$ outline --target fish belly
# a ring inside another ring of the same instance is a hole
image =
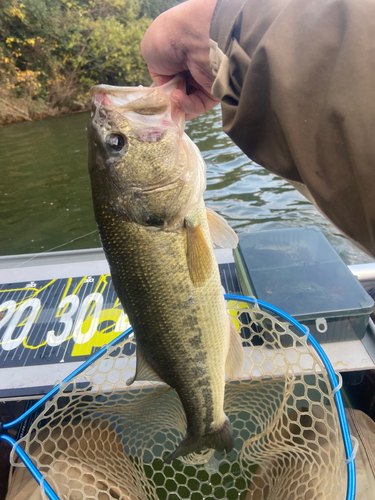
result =
[[[197,286],[192,283],[186,259],[186,231],[184,226],[175,231],[155,230],[129,222],[113,220],[111,225],[106,224],[104,229],[98,222],[102,242],[110,267],[114,286],[133,327],[137,343],[137,356],[141,356],[160,378],[176,390],[184,408],[187,420],[187,436],[172,458],[201,449],[204,445],[223,450],[232,447],[228,443],[232,440],[230,424],[223,410],[225,382],[225,363],[229,339],[229,321],[223,296],[218,268],[210,243],[214,264],[210,275],[204,284]],[[202,225],[205,238],[209,238],[208,223]],[[225,436],[217,437],[225,426]],[[176,453],[183,444],[183,449]],[[217,442],[223,439],[225,443]]]

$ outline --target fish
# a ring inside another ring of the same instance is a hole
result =
[[[185,116],[170,96],[175,88],[184,89],[184,78],[179,75],[165,85],[148,87],[118,87],[98,84],[92,88],[92,110],[88,129],[89,143],[89,168],[95,217],[101,241],[109,266],[114,288],[133,328],[136,344],[136,373],[127,383],[146,380],[162,381],[177,391],[185,413],[187,426],[186,435],[176,449],[163,460],[168,461],[208,448],[227,453],[233,449],[233,429],[224,411],[225,374],[232,378],[242,370],[244,356],[240,336],[228,315],[213,246],[234,248],[239,240],[225,219],[205,206],[203,196],[206,185],[206,166],[198,148],[184,132]]]

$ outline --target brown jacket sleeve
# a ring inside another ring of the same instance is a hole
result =
[[[269,170],[295,183],[302,183],[323,213],[351,239],[375,257],[375,3],[371,0],[218,0],[211,26],[211,64],[216,77],[212,93],[221,100],[224,130],[249,157]]]

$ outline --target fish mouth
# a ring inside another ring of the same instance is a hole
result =
[[[125,116],[131,111],[137,115],[155,116],[155,120],[160,121],[162,126],[166,127],[173,123],[181,129],[181,135],[185,124],[185,115],[171,98],[171,93],[176,89],[185,90],[185,80],[181,74],[175,77],[167,83],[161,86],[154,85],[150,87],[120,87],[108,85],[97,85],[91,88],[92,104],[98,110],[102,109],[110,113],[112,112],[119,113]]]
[[[185,91],[186,87],[184,78],[182,74],[178,74],[172,79],[164,85],[158,86],[155,83],[149,87],[144,87],[141,85],[136,87],[126,86],[115,86],[103,84],[95,85],[89,90],[94,103],[102,104],[104,106],[110,108],[126,106],[138,100],[147,98],[148,107],[155,98],[164,101],[164,94],[169,98],[172,91],[178,89]],[[154,114],[156,113],[149,112],[146,114]],[[163,104],[161,101],[159,104]]]
[[[152,89],[141,89],[129,87],[115,87],[104,85],[98,85],[91,89],[93,104],[97,107],[102,107],[109,111],[114,110],[121,113],[121,111],[132,111],[140,115],[151,115],[164,114],[168,109],[169,104],[167,95],[163,95],[158,87]]]

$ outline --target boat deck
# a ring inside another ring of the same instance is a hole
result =
[[[120,312],[113,289],[110,294],[111,286],[107,286],[105,294],[97,285],[102,282],[110,285],[109,268],[102,249],[93,249],[4,257],[0,257],[0,292],[13,294],[13,299],[6,295],[7,300],[14,300],[18,305],[28,298],[25,294],[25,290],[40,301],[42,312],[34,318],[41,334],[46,335],[49,326],[48,317],[56,318],[58,305],[64,297],[76,295],[81,304],[90,293],[103,293],[105,310],[116,310],[117,317],[111,319],[118,325],[119,332],[124,330],[124,323],[120,321]],[[37,399],[48,392],[56,382],[63,380],[97,349],[109,341],[108,337],[97,340],[95,344],[85,343],[92,348],[75,356],[70,355],[66,346],[64,356],[57,356],[55,360],[42,355],[38,358],[35,354],[39,348],[45,348],[46,340],[39,342],[32,339],[34,325],[24,336],[26,319],[23,325],[14,324],[13,330],[10,329],[9,342],[15,342],[14,349],[9,349],[5,352],[0,344],[0,422],[9,422],[23,413]],[[335,370],[344,374],[356,376],[360,373],[374,374],[375,364],[375,328],[371,322],[363,339],[344,342],[325,343],[323,347]],[[217,250],[216,254],[219,265],[223,287],[226,293],[241,293],[236,273],[232,252],[228,250]],[[352,271],[369,291],[373,288],[374,265],[350,266]],[[0,443],[0,477],[7,477],[9,466],[9,447],[4,443]],[[18,439],[25,433],[30,422],[11,430],[12,437]],[[1,489],[6,487],[0,482],[0,500],[4,498]],[[74,348],[73,339],[69,348],[72,355]],[[48,283],[53,293],[46,293]],[[16,342],[24,335],[22,342]],[[371,390],[366,397],[371,397]],[[8,327],[12,322],[8,319]]]
[[[109,268],[102,249],[91,249],[18,256],[0,257],[0,291],[17,290],[11,297],[17,301],[17,293],[29,289],[30,293],[29,297],[40,297],[38,304],[44,309],[35,322],[45,323],[40,327],[47,331],[51,326],[46,316],[48,312],[56,324],[57,309],[62,298],[74,292],[81,304],[89,294],[96,293],[103,296],[103,309],[113,312],[116,302],[116,297],[110,283]],[[108,341],[108,336],[90,346],[83,338],[80,344],[86,344],[87,349],[79,352],[76,345],[68,347],[63,351],[61,347],[68,342],[54,346],[60,350],[52,349],[46,350],[46,331],[39,331],[39,335],[45,336],[39,341],[31,340],[32,335],[37,335],[34,326],[21,344],[14,341],[14,346],[5,353],[0,351],[3,360],[0,364],[0,402],[12,399],[37,398],[46,393],[55,383],[64,379],[95,351]],[[335,370],[341,372],[370,370],[375,368],[375,329],[368,328],[363,339],[343,342],[325,343],[323,347]],[[236,275],[232,250],[215,250],[225,293],[241,293]],[[368,281],[371,277],[371,265],[351,266],[352,271],[362,281]],[[19,338],[23,334],[16,331],[10,338]],[[116,316],[111,319],[118,321],[118,329],[121,330],[121,320]],[[37,348],[44,348],[44,352],[37,357]],[[105,283],[100,284],[102,277],[106,277]],[[54,358],[52,352],[58,352]]]

